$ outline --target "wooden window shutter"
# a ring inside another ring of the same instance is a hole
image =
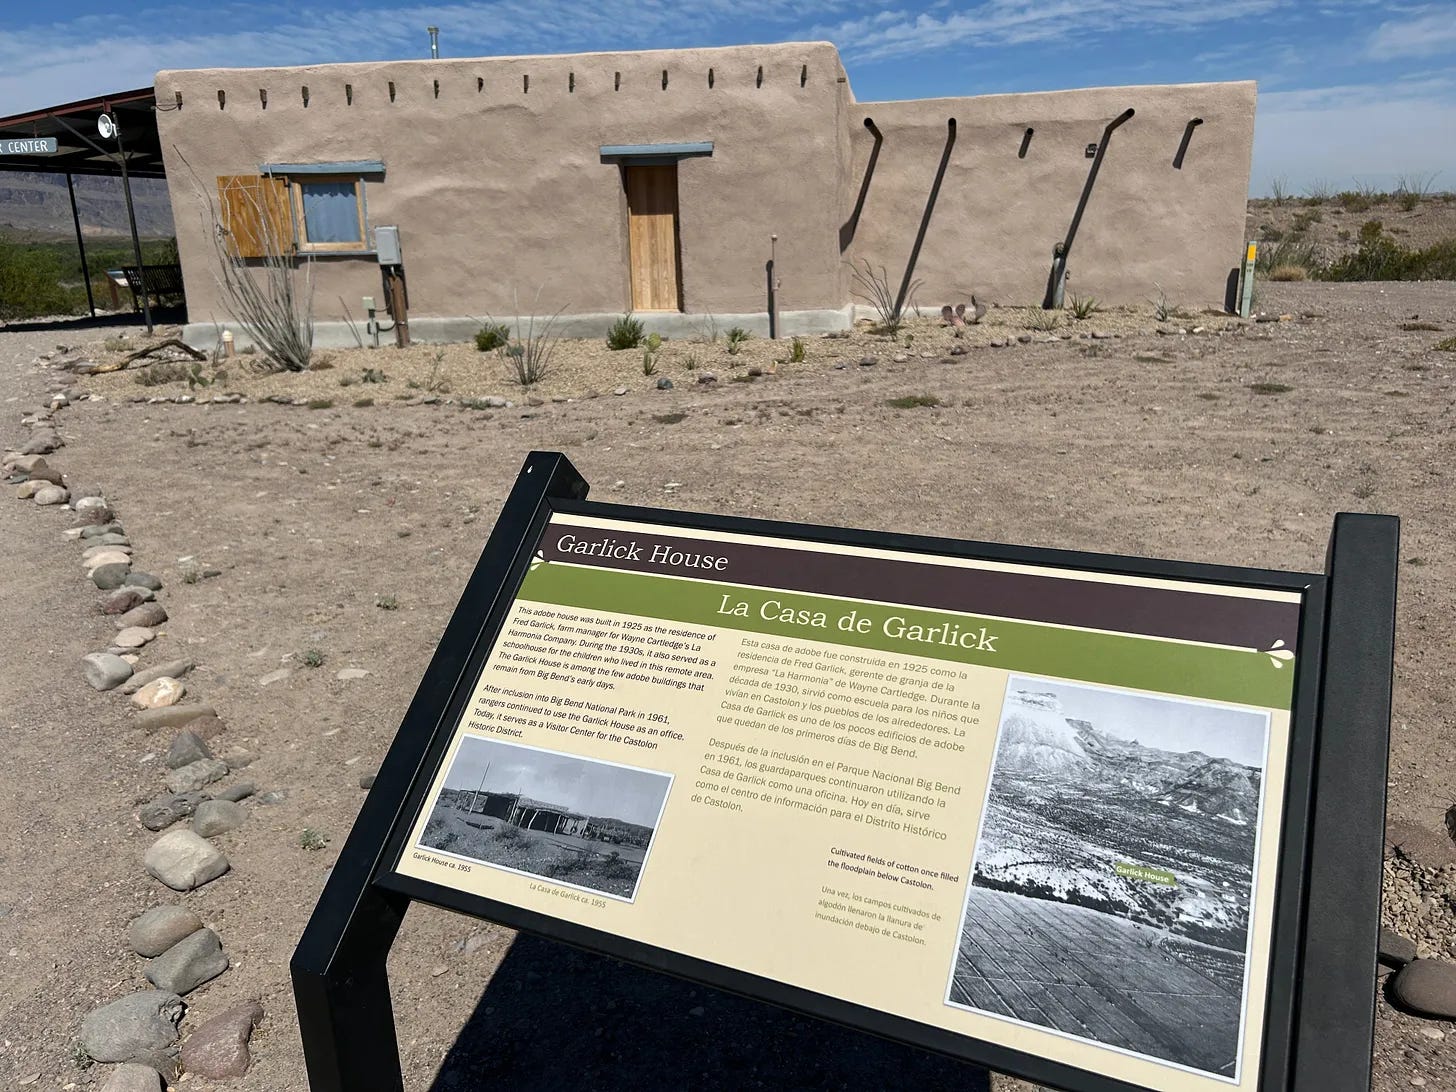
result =
[[[225,235],[229,252],[239,258],[258,258],[292,253],[295,247],[285,180],[276,177],[255,175],[233,176],[219,176],[217,180],[220,212],[220,225]]]

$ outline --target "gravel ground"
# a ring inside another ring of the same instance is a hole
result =
[[[58,361],[103,358],[119,328],[0,329],[0,445],[19,439],[18,411],[68,383],[104,396],[61,411],[65,447],[52,460],[77,485],[104,489],[136,546],[138,566],[161,575],[170,620],[142,664],[191,655],[190,692],[217,707],[227,725],[223,744],[257,752],[247,777],[286,796],[218,840],[234,871],[185,898],[221,936],[234,967],[192,995],[185,1029],[251,996],[265,1004],[252,1073],[232,1087],[297,1092],[303,1071],[285,965],[363,795],[357,781],[381,759],[524,455],[535,447],[567,451],[602,500],[1274,568],[1318,571],[1335,511],[1391,511],[1405,519],[1389,814],[1449,843],[1442,821],[1456,794],[1447,658],[1456,626],[1450,493],[1454,355],[1430,347],[1456,330],[1456,285],[1274,285],[1263,304],[1296,320],[1241,327],[1209,316],[1203,334],[1155,334],[1152,319],[1128,313],[1123,338],[1041,341],[943,356],[935,323],[918,327],[904,363],[881,341],[876,367],[857,364],[872,339],[810,339],[808,363],[738,384],[748,365],[701,361],[670,391],[652,390],[639,372],[619,399],[589,361],[541,393],[541,405],[477,411],[456,404],[410,405],[423,392],[405,386],[435,349],[384,365],[391,398],[312,411],[281,404],[148,404],[130,375],[70,379]],[[137,731],[121,698],[87,689],[76,663],[111,631],[61,534],[70,514],[0,497],[0,631],[10,638],[0,702],[7,739],[0,861],[0,1087],[99,1088],[105,1067],[78,1068],[71,1053],[83,1014],[144,984],[123,934],[131,916],[167,894],[141,872],[141,854],[154,838],[134,821],[134,805],[159,791],[161,738]],[[966,1067],[440,912],[414,909],[393,952],[391,972],[408,1088],[468,1089],[499,1079],[521,1088],[978,1088],[983,1078]],[[1449,1025],[1399,1014],[1380,999],[1374,1087],[1456,1089]],[[1387,917],[1433,955],[1449,951],[1453,873],[1442,860],[1393,860],[1387,872]],[[297,381],[337,386],[340,375],[370,365],[336,353],[335,368]],[[749,343],[763,370],[786,348]],[[305,827],[329,837],[321,851],[300,844]],[[923,394],[939,404],[897,408],[890,402]],[[1401,330],[1416,314],[1445,332]],[[691,373],[714,368],[722,381],[705,387]],[[499,382],[473,389],[511,396]]]

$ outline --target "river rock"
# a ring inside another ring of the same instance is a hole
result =
[[[128,928],[128,941],[133,951],[140,956],[147,958],[158,956],[189,936],[203,928],[203,921],[194,911],[179,905],[161,905],[149,909],[132,921]]]
[[[132,666],[116,655],[104,652],[88,654],[82,658],[83,670],[85,681],[96,690],[101,691],[111,690],[127,680],[132,674]]]
[[[196,761],[210,759],[214,757],[204,740],[191,729],[183,729],[173,740],[166,755],[165,764],[169,769],[178,769]]]
[[[44,469],[49,465],[43,455],[36,454],[32,455],[14,455],[4,458],[4,467],[28,475],[37,467]]]
[[[78,525],[99,525],[111,523],[115,517],[111,509],[105,506],[97,508],[90,508],[77,511]]]
[[[121,586],[130,568],[129,561],[123,561],[103,564],[91,569],[89,574],[92,581],[99,590],[112,590]]]
[[[1418,959],[1409,963],[1397,973],[1391,985],[1391,991],[1395,1000],[1404,1007],[1420,1014],[1448,1019],[1456,1019],[1456,965],[1436,960]]]
[[[144,685],[162,677],[181,678],[194,667],[193,661],[187,659],[179,659],[136,673],[123,687],[122,693],[133,693]]]
[[[124,534],[119,532],[109,532],[102,535],[96,540],[99,545],[122,547],[127,548],[131,547],[130,539]]]
[[[185,685],[178,680],[168,677],[162,677],[144,685],[131,696],[131,701],[141,709],[153,709],[173,706],[186,694]]]
[[[143,647],[154,639],[156,635],[155,631],[146,627],[128,627],[117,634],[113,640],[114,645],[121,648],[134,649]],[[155,681],[161,683],[160,679]]]
[[[168,618],[167,611],[157,602],[146,602],[116,617],[113,621],[114,626],[119,630],[134,626],[141,626],[155,628],[163,624]]]
[[[109,522],[102,524],[92,524],[79,528],[79,537],[88,541],[93,541],[103,535],[113,533],[123,533],[123,528],[119,523]],[[80,506],[81,500],[77,500],[76,506]]]
[[[162,589],[162,581],[152,574],[145,572],[132,572],[128,577],[126,583],[155,591]]]
[[[82,1047],[90,1057],[99,1062],[129,1062],[169,1071],[173,1069],[177,1056],[178,1027],[186,1006],[176,994],[158,990],[149,990],[132,994],[94,1010],[83,1019],[79,1036]]]
[[[228,763],[214,758],[206,758],[189,763],[168,773],[165,778],[166,785],[171,792],[180,794],[198,791],[205,786],[226,776],[229,771]]]
[[[212,706],[200,703],[192,705],[182,705],[156,709],[143,710],[135,718],[134,723],[136,727],[148,732],[167,727],[180,727],[206,715],[216,714]]]
[[[264,1009],[258,1001],[253,1000],[238,1005],[203,1023],[188,1039],[181,1051],[183,1068],[186,1072],[214,1080],[245,1075],[250,1064],[249,1041],[253,1031],[264,1017]]]
[[[234,802],[238,802],[251,796],[257,791],[254,783],[249,781],[240,781],[216,793],[215,799]]]
[[[64,480],[62,475],[57,469],[43,464],[31,470],[28,475],[29,480],[47,483],[57,486],[64,487]]]
[[[92,558],[104,553],[118,553],[124,555],[130,560],[133,551],[131,546],[100,542],[96,542],[84,549],[81,556],[83,563],[89,564]]]
[[[125,564],[129,566],[131,562],[130,550],[117,547],[106,547],[93,554],[82,559],[82,567],[89,572],[94,571],[97,567],[107,564]]]
[[[197,806],[207,798],[206,794],[199,791],[184,793],[165,793],[155,798],[139,809],[138,818],[142,825],[151,831],[160,831],[193,814]]]
[[[101,614],[109,615],[119,615],[147,601],[153,593],[140,587],[119,586],[102,598],[100,605]]]
[[[1413,941],[1383,926],[1379,933],[1378,954],[1380,962],[1396,968],[1402,967],[1417,959],[1417,946]]]
[[[106,500],[98,494],[91,494],[78,499],[75,507],[78,512],[87,511],[95,511],[107,508]]]
[[[216,738],[226,727],[219,717],[211,712],[190,722],[188,727],[203,740],[210,740]]]
[[[46,483],[34,480],[27,480],[17,486],[16,493],[17,499],[24,500],[33,500],[36,495],[39,491]]]
[[[156,1069],[150,1066],[133,1063],[124,1063],[115,1067],[110,1073],[106,1081],[100,1088],[99,1092],[163,1092],[163,1079]]]
[[[25,455],[34,454],[44,455],[52,453],[63,445],[58,434],[52,431],[38,431],[32,434],[32,438],[21,449],[21,453]]]
[[[176,891],[189,891],[208,883],[227,872],[230,866],[226,857],[213,845],[192,831],[181,830],[166,833],[145,852],[144,863],[148,873]]]
[[[199,805],[193,817],[192,830],[203,837],[208,838],[231,831],[242,825],[247,817],[247,810],[235,802],[223,799],[212,799]]]
[[[204,928],[190,934],[147,963],[144,969],[145,976],[155,987],[184,996],[203,983],[218,976],[228,969],[229,962],[217,934],[210,929]]]

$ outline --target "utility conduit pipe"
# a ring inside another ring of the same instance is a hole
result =
[[[1135,115],[1134,108],[1128,108],[1107,124],[1097,146],[1087,178],[1065,238],[1054,247],[1047,292],[1042,309],[1059,309],[1063,306],[1068,258],[1083,215],[1109,144],[1112,133]]]

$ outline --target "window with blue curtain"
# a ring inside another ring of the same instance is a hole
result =
[[[331,243],[358,244],[364,241],[362,237],[359,186],[354,180],[337,180],[315,181],[299,181],[304,224],[304,236],[308,244],[314,245]]]

